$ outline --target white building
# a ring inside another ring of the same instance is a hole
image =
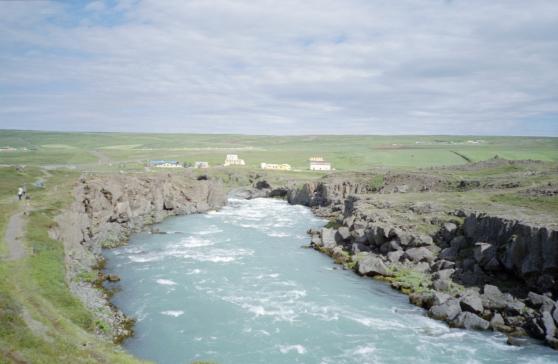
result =
[[[209,168],[209,163],[204,161],[196,161],[194,164],[194,168],[198,169],[202,169]]]
[[[261,169],[272,170],[291,170],[291,166],[288,164],[275,164],[262,162],[260,165]]]
[[[310,163],[310,170],[319,171],[330,171],[331,169],[331,163],[327,162],[321,157],[311,157],[309,161]]]
[[[245,161],[243,159],[239,159],[237,154],[228,154],[226,157],[224,164],[224,166],[239,165],[245,165]]]
[[[182,163],[181,165],[178,161],[172,160],[152,160],[149,162],[150,166],[158,168],[183,168]]]

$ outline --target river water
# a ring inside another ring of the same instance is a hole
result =
[[[199,359],[221,363],[399,363],[403,362],[422,363],[558,363],[558,353],[538,345],[519,348],[506,345],[504,335],[449,329],[445,324],[427,318],[422,310],[408,303],[407,297],[393,290],[383,283],[338,268],[329,257],[301,246],[308,244],[307,228],[323,226],[324,221],[314,217],[309,209],[270,199],[239,200],[230,198],[228,206],[217,212],[169,218],[157,226],[164,234],[135,234],[127,246],[107,251],[108,270],[122,278],[113,302],[127,314],[137,318],[136,335],[125,342],[125,348],[138,357],[161,363],[190,363]]]

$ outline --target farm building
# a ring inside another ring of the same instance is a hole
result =
[[[239,165],[245,165],[245,161],[243,159],[239,159],[238,155],[234,154],[228,154],[226,157],[224,164],[224,166]]]
[[[310,170],[316,170],[327,171],[331,170],[331,163],[327,162],[321,157],[312,157],[309,159],[310,165]]]
[[[288,164],[275,164],[262,162],[260,165],[261,169],[274,170],[291,170],[291,166]]]
[[[204,161],[196,161],[194,165],[194,168],[201,169],[209,168],[209,163]]]
[[[182,164],[175,160],[152,160],[148,162],[151,167],[162,168],[183,168]]]

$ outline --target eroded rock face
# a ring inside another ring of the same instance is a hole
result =
[[[103,247],[111,247],[127,243],[128,236],[148,225],[162,221],[166,216],[202,212],[222,207],[226,202],[226,193],[221,185],[208,180],[198,180],[186,177],[158,174],[148,175],[124,175],[94,176],[80,179],[75,188],[75,202],[56,219],[57,225],[51,229],[50,235],[64,244],[67,283],[70,289],[91,311],[96,313],[102,320],[110,325],[113,337],[125,337],[132,333],[125,327],[128,320],[121,312],[111,308],[103,292],[95,288],[90,284],[79,279],[80,274],[90,272],[102,257],[101,252]]]
[[[383,276],[391,282],[391,286],[409,294],[411,302],[428,309],[431,317],[445,321],[454,326],[479,330],[494,329],[513,336],[529,334],[544,341],[552,347],[558,347],[558,304],[554,303],[558,295],[558,232],[550,227],[536,226],[502,217],[456,210],[440,214],[443,208],[429,202],[410,203],[405,206],[367,194],[364,185],[358,181],[337,181],[333,179],[296,186],[289,190],[289,202],[310,206],[320,216],[329,218],[335,228],[326,233],[328,239],[312,237],[312,244],[333,257],[332,251],[345,252],[343,259],[361,275]],[[385,180],[382,187],[376,188],[375,193],[395,193],[400,183],[398,177],[392,176]],[[414,286],[399,280],[398,272],[409,272],[423,280]],[[408,191],[418,191],[413,183]],[[430,188],[437,189],[435,182]],[[390,272],[396,273],[390,278]]]
[[[481,263],[495,265],[494,257],[505,268],[524,280],[534,291],[545,292],[551,289],[556,289],[556,283],[558,279],[558,231],[550,230],[545,227],[538,227],[524,224],[518,221],[505,219],[481,214],[471,214],[464,220],[464,231],[467,238],[477,241],[488,242],[493,246],[480,245],[476,255],[480,259]]]

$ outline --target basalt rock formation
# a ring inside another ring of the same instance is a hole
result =
[[[448,322],[450,326],[479,330],[496,330],[509,335],[508,343],[512,345],[524,343],[519,337],[527,335],[541,340],[558,350],[558,231],[554,225],[544,226],[496,214],[490,214],[453,208],[429,198],[416,202],[400,202],[396,199],[382,199],[382,193],[409,193],[409,187],[381,188],[373,197],[369,185],[360,181],[331,178],[319,182],[287,185],[287,199],[289,203],[310,206],[317,215],[330,218],[328,226],[321,229],[309,231],[312,247],[329,255],[337,262],[361,275],[373,276],[390,282],[393,287],[409,295],[411,302],[426,309],[431,317]],[[459,189],[459,185],[432,178],[422,178],[411,188],[417,195],[442,186]],[[399,185],[407,180],[393,179]],[[427,188],[420,187],[420,183],[428,183]]]
[[[117,341],[131,334],[129,321],[122,312],[111,306],[106,293],[94,285],[101,286],[104,277],[100,269],[103,261],[101,253],[102,249],[125,244],[132,233],[139,231],[148,225],[159,222],[168,216],[203,212],[222,207],[226,202],[226,194],[221,184],[208,180],[199,180],[186,177],[158,174],[148,175],[118,175],[82,177],[74,189],[75,200],[67,210],[57,217],[56,224],[51,230],[52,237],[64,243],[66,271],[66,280],[71,290],[98,318],[108,325],[109,334]]]

